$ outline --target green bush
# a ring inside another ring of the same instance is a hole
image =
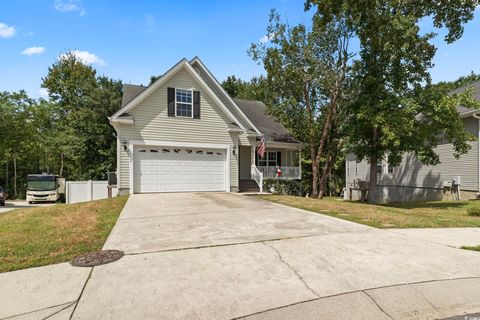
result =
[[[290,180],[268,179],[263,180],[263,190],[267,192],[271,192],[275,194],[293,195],[298,196],[302,196],[302,182],[299,180]],[[272,186],[274,191],[271,191]]]
[[[467,214],[470,216],[476,216],[480,217],[480,207],[475,207],[467,209]]]

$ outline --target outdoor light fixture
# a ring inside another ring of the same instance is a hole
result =
[[[234,144],[232,147],[232,154],[235,155],[236,153],[236,147]]]
[[[126,151],[128,146],[128,141],[124,139],[121,141],[121,145],[123,146],[124,151]]]

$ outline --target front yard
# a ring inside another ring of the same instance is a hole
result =
[[[336,198],[325,198],[321,200],[300,197],[279,195],[263,195],[258,197],[262,199],[339,218],[379,228],[434,228],[457,227],[480,227],[480,217],[470,216],[466,212],[468,208],[476,207],[480,207],[480,201],[458,201],[454,202],[446,201],[429,202],[401,203],[382,205],[373,205],[362,203],[339,200]]]
[[[114,225],[128,197],[123,196],[109,199],[88,202],[69,205],[61,204],[49,207],[18,209],[0,215],[0,272],[10,271],[68,261],[79,254],[101,249],[106,239]]]

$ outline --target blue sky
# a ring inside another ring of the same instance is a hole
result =
[[[303,12],[303,0],[209,1],[147,1],[81,0],[1,0],[0,5],[0,91],[10,91],[24,89],[35,98],[41,96],[40,86],[41,78],[47,74],[48,68],[63,51],[78,50],[80,55],[97,69],[98,73],[130,83],[139,84],[148,84],[150,75],[162,73],[183,57],[190,58],[198,55],[220,81],[232,74],[244,79],[248,79],[263,72],[262,68],[252,61],[246,52],[250,43],[259,41],[266,33],[269,9],[274,8],[293,25],[300,22],[308,23],[310,14]],[[433,81],[452,80],[473,71],[480,73],[480,43],[478,36],[480,24],[480,10],[476,10],[476,18],[466,26],[463,38],[454,44],[446,45],[440,37],[434,41],[439,47],[435,61],[436,66],[431,70]],[[425,20],[421,27],[426,31],[431,30],[431,24]]]

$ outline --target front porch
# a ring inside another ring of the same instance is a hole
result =
[[[250,190],[253,184],[246,181],[254,181],[261,192],[263,185],[263,180],[268,179],[279,179],[290,180],[301,179],[300,152],[298,145],[292,146],[271,146],[267,147],[263,159],[257,153],[257,147],[253,146],[239,146],[239,175],[240,185],[248,186]],[[277,169],[281,169],[281,174],[277,174]]]

